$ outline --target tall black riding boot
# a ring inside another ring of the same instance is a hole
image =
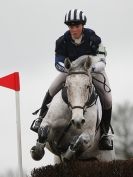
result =
[[[42,107],[41,105],[39,117],[35,120],[33,122],[31,126],[31,130],[36,131],[34,132],[38,132],[38,128],[39,128],[42,121],[46,114],[48,110],[47,104],[48,104],[52,101],[53,97],[50,95],[49,90],[48,90],[43,100]],[[35,112],[34,114],[36,114]],[[38,110],[37,111],[38,113]]]
[[[49,90],[48,90],[43,100],[43,101],[40,111],[39,117],[40,117],[44,118],[48,110],[48,109],[47,105],[51,102],[53,97],[50,95]]]
[[[110,124],[111,120],[112,108],[111,108],[107,110],[103,109],[102,112],[102,119],[100,124],[101,130],[101,138],[99,142],[99,149],[102,150],[113,150],[113,140],[109,137],[108,132],[109,132]]]

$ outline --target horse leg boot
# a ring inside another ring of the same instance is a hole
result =
[[[113,150],[113,141],[109,136],[108,134],[110,126],[111,118],[112,108],[105,110],[104,108],[102,111],[102,119],[100,124],[101,130],[101,138],[99,142],[99,149],[102,150]]]
[[[63,154],[62,155],[62,159],[65,161],[72,160],[70,159],[74,158],[77,148],[76,147],[76,141],[78,140],[79,136],[75,136],[72,141],[68,147],[67,151]]]
[[[52,101],[53,97],[50,95],[49,90],[48,90],[43,100],[42,107],[41,105],[39,117],[35,120],[33,127],[32,125],[32,130],[36,132],[38,132],[38,130],[43,119],[47,113],[48,109],[47,105]]]
[[[41,160],[45,153],[44,148],[46,144],[48,137],[49,131],[49,129],[50,131],[49,126],[44,126],[46,127],[40,127],[38,130],[38,138],[36,144],[36,146],[33,146],[31,149],[30,154],[31,152],[31,158],[32,156],[33,160],[37,160],[35,161]]]
[[[75,136],[69,146],[67,150],[63,155],[63,159],[64,161],[66,160],[70,160],[76,157],[76,158],[82,153],[83,149],[84,149],[84,150],[88,148],[88,143],[90,140],[89,136],[83,135],[79,135],[81,136]]]

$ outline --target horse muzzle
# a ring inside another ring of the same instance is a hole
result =
[[[83,117],[78,118],[76,117],[77,118],[72,118],[71,122],[73,126],[74,125],[77,129],[81,129],[83,125],[85,122],[85,118]]]

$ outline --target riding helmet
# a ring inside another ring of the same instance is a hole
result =
[[[87,20],[87,19],[82,10],[77,9],[73,9],[71,10],[70,10],[66,13],[64,23],[69,26],[73,25],[77,25],[80,24],[85,25]]]

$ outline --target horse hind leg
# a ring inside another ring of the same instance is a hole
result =
[[[41,160],[45,153],[44,148],[46,144],[49,132],[50,128],[49,130],[49,126],[44,126],[46,127],[41,126],[38,130],[38,138],[36,144],[36,146],[33,146],[30,151],[31,155],[31,156],[33,159],[34,160],[39,161],[37,160]]]

